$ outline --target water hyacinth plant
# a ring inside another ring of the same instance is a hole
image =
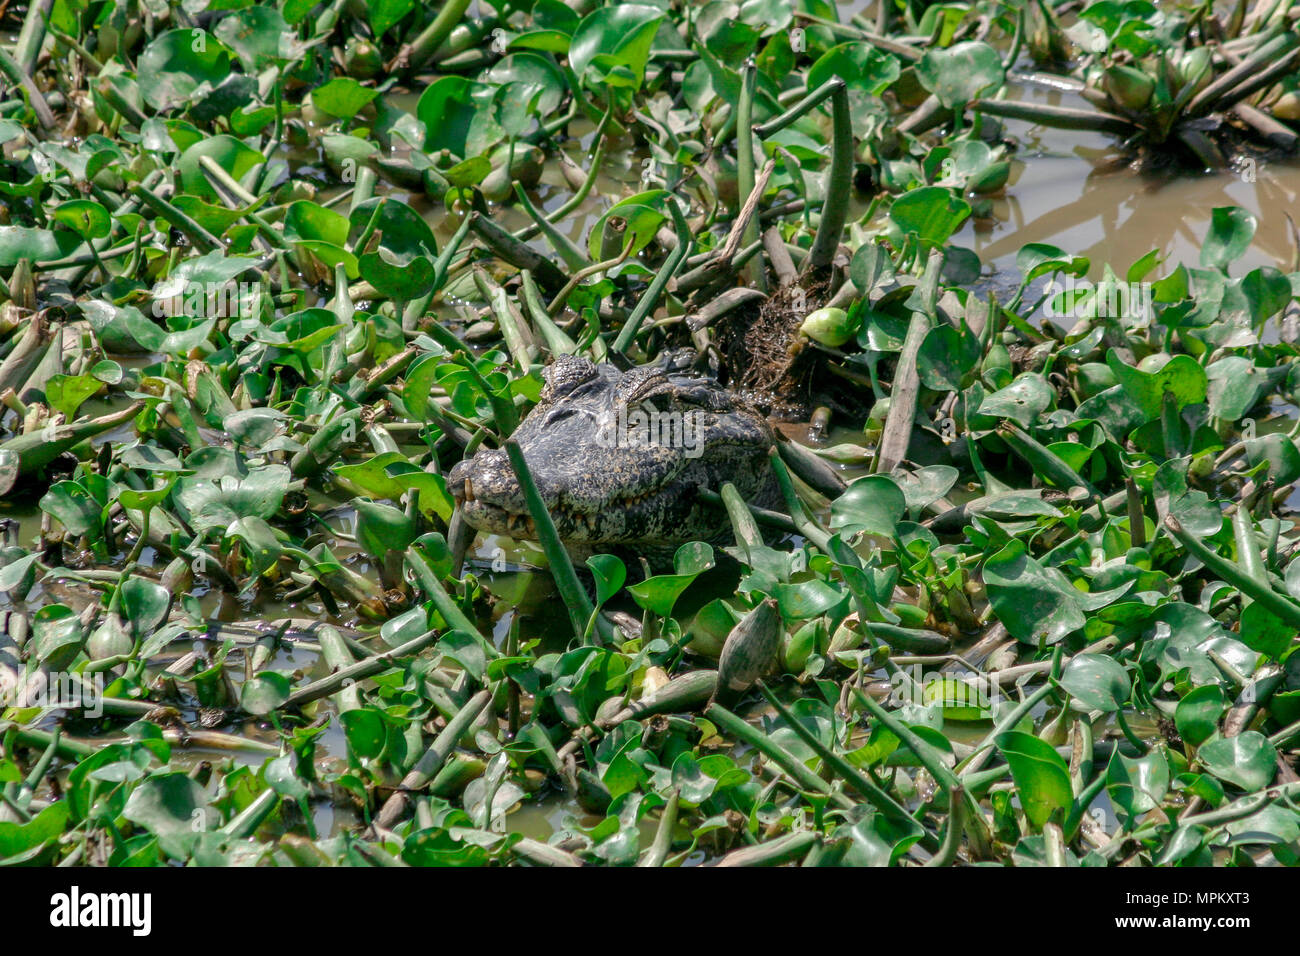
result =
[[[1291,507],[1300,473],[1300,249],[1259,259],[1264,213],[1216,202],[1190,262],[1154,249],[1132,261],[1093,261],[1053,242],[1031,241],[994,271],[972,244],[1016,223],[1017,177],[1041,158],[1022,143],[1039,126],[1106,134],[1126,159],[1160,157],[1188,178],[1244,160],[1282,170],[1296,143],[1300,50],[1292,4],[1004,3],[841,5],[791,0],[732,2],[165,2],[33,2],[0,11],[0,267],[0,864],[127,866],[1179,865],[1295,864],[1300,843],[1300,539]],[[588,399],[612,381],[626,413],[697,412],[721,429],[739,418],[762,481],[730,460],[666,500],[660,487],[710,451],[689,420],[667,419],[671,441],[622,442],[633,472],[605,468]],[[695,509],[629,542],[597,533],[685,500]],[[1011,99],[1048,81],[1081,105]],[[473,461],[512,490],[495,504]]]

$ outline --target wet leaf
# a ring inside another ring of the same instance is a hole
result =
[[[1246,210],[1236,207],[1216,207],[1212,212],[1209,232],[1201,249],[1200,259],[1201,265],[1224,269],[1246,251],[1256,231],[1257,223],[1255,216]]]
[[[1268,785],[1275,775],[1277,754],[1274,747],[1265,736],[1255,731],[1246,731],[1238,736],[1211,740],[1201,746],[1197,755],[1205,769],[1220,779],[1238,786],[1249,793]]]
[[[1119,710],[1127,701],[1131,690],[1131,682],[1124,666],[1112,658],[1102,655],[1076,655],[1063,670],[1060,680],[1061,685],[1077,703],[1089,710],[1099,710],[1109,713]]]
[[[215,86],[229,74],[230,53],[226,46],[206,31],[195,29],[175,29],[160,34],[150,41],[139,57],[137,74],[141,96],[148,105],[159,112],[188,104],[201,91]]]
[[[1013,636],[1027,644],[1055,644],[1086,624],[1076,591],[1059,570],[1045,567],[1027,553],[1023,542],[1013,541],[986,561],[984,567],[984,579],[994,611]]]
[[[994,48],[980,41],[968,41],[943,49],[928,49],[917,65],[917,75],[924,87],[935,95],[945,107],[952,108],[963,106],[981,95],[991,95],[1003,83],[1004,75],[1001,58]]]
[[[240,707],[248,713],[259,716],[271,713],[288,699],[292,689],[292,685],[288,677],[276,671],[262,671],[242,685],[240,697]]]
[[[206,804],[206,795],[200,785],[183,772],[160,773],[150,777],[133,790],[122,812],[126,818],[147,830],[158,838],[160,847],[172,858],[184,859],[193,847],[199,835],[212,820],[213,812]]]
[[[830,525],[832,529],[848,532],[862,532],[888,537],[892,537],[906,510],[906,500],[903,492],[892,478],[882,475],[870,475],[858,479],[832,504]]]
[[[914,236],[917,241],[927,246],[938,246],[946,242],[968,217],[972,209],[969,204],[946,188],[937,186],[926,186],[905,193],[896,200],[890,208],[890,218],[899,231],[905,236]]]
[[[1048,743],[1028,734],[1013,731],[998,735],[995,742],[1010,766],[1025,816],[1037,830],[1050,820],[1054,814],[1065,811],[1074,803],[1068,768],[1065,762]]]
[[[1175,714],[1175,723],[1180,735],[1186,743],[1193,747],[1198,747],[1217,732],[1219,720],[1226,706],[1226,700],[1222,690],[1216,683],[1194,688],[1179,701]]]
[[[1169,763],[1162,750],[1156,749],[1142,758],[1130,759],[1117,752],[1113,755],[1107,770],[1107,791],[1115,805],[1124,810],[1129,817],[1137,816],[1159,807],[1170,787]]]
[[[594,66],[604,75],[622,66],[633,76],[637,87],[642,82],[652,43],[663,16],[663,11],[656,7],[633,3],[622,3],[599,8],[583,18],[573,35],[568,53],[569,65],[580,80],[587,82],[587,68]]]

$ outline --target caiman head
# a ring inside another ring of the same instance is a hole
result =
[[[762,415],[713,380],[659,366],[638,366],[626,371],[573,356],[561,356],[543,372],[545,383],[539,402],[513,433],[562,541],[573,550],[657,548],[727,536],[730,526],[722,509],[699,500],[698,488],[717,490],[730,481],[747,501],[772,504],[777,493],[768,457],[775,436]],[[504,450],[484,450],[452,467],[448,482],[467,522],[477,530],[520,538],[537,538],[524,496]]]

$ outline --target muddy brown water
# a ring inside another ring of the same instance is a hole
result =
[[[1005,131],[1021,145],[1012,160],[1012,173],[1004,195],[994,198],[992,218],[968,222],[953,240],[976,250],[984,264],[999,270],[1014,269],[1016,252],[1030,242],[1049,243],[1091,260],[1090,279],[1100,279],[1103,264],[1109,263],[1120,277],[1131,264],[1156,248],[1170,265],[1196,266],[1214,207],[1239,206],[1256,215],[1259,226],[1249,251],[1231,267],[1234,275],[1265,265],[1288,271],[1294,251],[1287,214],[1300,221],[1300,160],[1259,163],[1252,169],[1196,174],[1173,171],[1139,173],[1128,167],[1112,136],[1047,128],[1020,121],[1007,120]],[[1007,98],[1077,108],[1090,108],[1082,97],[1031,83],[1009,83]]]

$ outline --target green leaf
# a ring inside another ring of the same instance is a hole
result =
[[[68,421],[75,419],[77,410],[87,400],[103,389],[103,383],[93,375],[87,374],[72,376],[61,374],[51,376],[44,389],[47,403],[56,410],[62,412]]]
[[[108,236],[112,227],[112,221],[107,209],[99,203],[92,200],[70,200],[62,203],[51,211],[51,216],[58,222],[71,229],[83,240],[99,239]]]
[[[891,477],[884,475],[869,475],[856,480],[832,503],[830,525],[833,530],[842,530],[848,532],[863,532],[892,538],[906,510],[906,501],[903,491]]]
[[[1235,422],[1246,415],[1259,401],[1263,395],[1276,381],[1276,370],[1259,368],[1250,359],[1236,355],[1227,355],[1209,365],[1206,370],[1208,381],[1207,393],[1211,416]]]
[[[838,588],[820,579],[815,578],[806,581],[788,584],[777,584],[773,590],[773,595],[776,599],[782,616],[787,621],[805,620],[818,617],[840,604],[848,601],[850,596],[848,591]]]
[[[251,74],[279,62],[284,62],[298,58],[305,48],[297,38],[297,31],[291,31],[278,9],[269,5],[245,7],[222,19],[215,29],[216,35],[236,52],[245,71]]]
[[[1026,817],[1037,830],[1052,819],[1053,814],[1067,810],[1074,803],[1068,766],[1052,746],[1045,741],[1025,733],[1012,731],[1000,734],[995,741],[1010,767]]]
[[[252,577],[249,583],[250,588],[257,578],[274,566],[284,551],[280,541],[271,527],[266,521],[255,516],[246,516],[232,523],[225,531],[225,537],[232,539],[237,539],[243,542],[243,556],[248,563]]]
[[[682,545],[674,556],[675,573],[653,576],[626,588],[638,605],[664,617],[668,617],[678,598],[700,574],[714,566],[713,548],[699,541]]]
[[[463,631],[450,631],[437,644],[438,650],[459,663],[476,681],[483,682],[486,665],[486,658],[481,638]]]
[[[966,329],[960,330],[946,324],[942,324],[931,329],[922,342],[917,358],[917,371],[922,384],[929,388],[942,391],[959,391],[966,377],[973,374],[978,365],[981,353],[979,339]]]
[[[401,264],[420,257],[435,258],[438,254],[438,245],[428,222],[405,203],[376,197],[359,204],[350,211],[350,236],[353,241],[359,240],[363,231],[374,219],[374,228],[379,237],[379,246],[387,251]],[[467,160],[465,165],[477,165],[474,160]]]
[[[588,67],[595,66],[607,74],[619,66],[632,73],[638,88],[642,82],[652,43],[664,14],[662,9],[644,4],[621,3],[600,8],[583,18],[572,37],[568,54],[570,67],[581,81],[586,81]]]
[[[280,465],[267,465],[250,469],[243,480],[227,474],[215,482],[198,476],[183,476],[178,482],[175,498],[186,521],[197,530],[226,527],[241,517],[254,516],[269,520],[278,511],[288,489],[290,474],[288,467]]]
[[[1126,758],[1115,750],[1107,770],[1107,790],[1111,800],[1131,817],[1149,812],[1160,805],[1168,791],[1170,783],[1169,763],[1163,750],[1157,749],[1141,758],[1135,759]]]
[[[415,6],[415,0],[368,0],[366,5],[368,20],[376,39],[381,39],[388,30],[406,16]]]
[[[243,684],[240,695],[240,706],[245,712],[257,716],[269,714],[286,701],[292,691],[292,683],[287,676],[277,671],[261,671]]]
[[[432,290],[435,277],[433,264],[427,258],[415,258],[407,262],[402,262],[381,246],[377,251],[362,255],[359,260],[360,275],[384,295],[400,302],[406,302],[419,297]]]
[[[604,554],[597,554],[587,558],[586,563],[591,570],[595,581],[597,607],[602,606],[622,588],[627,579],[627,570],[623,561],[616,556]]]
[[[986,396],[979,407],[977,414],[998,418],[1010,419],[1030,429],[1037,421],[1040,415],[1051,406],[1054,394],[1052,387],[1037,373],[1025,372],[1005,387]]]
[[[12,267],[25,257],[35,263],[58,260],[71,255],[82,243],[81,238],[73,232],[53,231],[45,229],[6,225],[0,227],[0,267]]]
[[[377,558],[383,558],[391,551],[403,552],[418,535],[419,530],[415,522],[401,510],[392,506],[363,499],[357,499],[352,503],[357,512],[356,523],[357,542],[371,555]]]
[[[907,512],[916,515],[929,505],[945,495],[955,486],[960,476],[958,469],[950,465],[930,465],[919,469],[914,472],[897,471],[891,476],[901,489],[905,498]]]
[[[183,860],[191,851],[198,838],[215,814],[207,805],[206,795],[202,787],[182,771],[155,775],[145,780],[131,793],[122,812],[123,816],[156,836],[160,846],[168,855]]]
[[[568,91],[563,73],[551,59],[536,53],[528,52],[515,52],[503,58],[485,73],[484,81],[508,89],[509,95],[523,106],[531,106],[531,111],[541,116],[548,116],[557,109]]]
[[[1197,754],[1198,759],[1209,773],[1248,792],[1254,792],[1268,785],[1275,775],[1277,755],[1275,748],[1264,735],[1256,731],[1246,731],[1238,736],[1211,740],[1201,746]]]
[[[1241,257],[1249,247],[1257,227],[1257,221],[1253,213],[1238,207],[1217,207],[1212,210],[1210,227],[1200,252],[1200,262],[1203,266],[1226,269],[1227,265]]]
[[[671,198],[666,190],[656,189],[640,193],[615,203],[590,230],[588,237],[589,252],[593,260],[600,261],[604,230],[611,219],[620,219],[626,224],[619,241],[620,248],[631,244],[629,258],[634,257],[653,240],[658,230],[669,218],[663,204]]]
[[[1001,57],[996,49],[981,41],[968,41],[943,49],[929,48],[916,66],[917,76],[923,86],[937,97],[944,106],[952,109],[964,106],[982,94],[992,95],[1004,82],[1004,73]]]
[[[63,833],[70,815],[70,809],[66,800],[49,804],[27,823],[18,823],[8,820],[0,821],[0,865],[31,861],[35,852],[52,845]]]
[[[186,192],[212,203],[220,203],[221,199],[202,170],[199,160],[204,156],[208,156],[237,181],[253,168],[266,160],[263,154],[251,148],[233,136],[219,135],[203,139],[186,148],[177,162],[182,184]],[[219,257],[221,253],[213,253]]]
[[[284,225],[284,237],[291,240],[326,242],[340,247],[346,244],[350,226],[348,218],[332,210],[309,201],[301,200],[290,204],[285,212]]]
[[[890,218],[904,236],[914,236],[925,247],[942,246],[971,214],[971,206],[963,199],[953,194],[951,190],[940,186],[925,186],[905,193],[894,201],[889,212]]]
[[[335,77],[313,91],[311,95],[312,102],[316,107],[333,116],[350,120],[378,95],[378,90],[365,87],[351,77]]]
[[[1266,475],[1279,486],[1284,486],[1300,478],[1300,452],[1294,440],[1284,433],[1270,433],[1259,437],[1246,440],[1245,445],[1248,464],[1252,468],[1262,463],[1267,463]]]
[[[1064,669],[1059,684],[1080,704],[1087,710],[1100,710],[1109,714],[1119,710],[1128,699],[1131,689],[1131,683],[1125,667],[1114,659],[1100,654],[1076,655]]]
[[[1219,684],[1208,684],[1192,689],[1179,701],[1175,713],[1175,725],[1182,739],[1192,747],[1198,747],[1216,733],[1219,720],[1226,706],[1225,696]]]
[[[82,650],[86,636],[77,613],[67,606],[60,604],[47,604],[34,613],[32,620],[34,648],[37,659],[51,671],[63,671],[73,661]]]
[[[1240,620],[1240,639],[1247,647],[1279,660],[1293,644],[1297,636],[1295,628],[1286,623],[1270,610],[1257,602],[1252,602],[1243,609]]]
[[[1084,257],[1072,256],[1056,246],[1044,243],[1030,243],[1021,247],[1016,258],[1017,269],[1022,273],[1024,282],[1028,283],[1042,276],[1060,272],[1080,278],[1087,274],[1091,261]]]
[[[103,504],[94,498],[82,484],[72,481],[61,481],[51,486],[40,500],[40,508],[56,518],[72,536],[88,535],[94,541],[103,535]]]
[[[388,738],[387,729],[384,719],[377,710],[366,707],[346,711],[338,716],[343,728],[350,752],[356,757],[362,759],[371,759],[379,757],[383,752]]]
[[[217,86],[230,72],[230,51],[215,37],[203,30],[186,28],[167,31],[151,40],[140,55],[137,66],[137,80],[143,101],[155,110],[161,112],[187,105],[202,91]]]
[[[264,778],[271,789],[281,796],[302,803],[308,799],[309,791],[306,784],[301,778],[298,771],[298,755],[292,750],[277,758],[268,761],[264,769]]]
[[[164,621],[171,606],[172,593],[160,584],[138,575],[131,575],[121,586],[122,615],[134,637],[139,640],[150,634]]]
[[[421,96],[416,109],[418,119],[425,125],[426,134],[422,149],[430,153],[446,149],[461,160],[479,154],[502,139],[500,128],[491,117],[489,106],[494,87],[455,76],[446,76],[431,84]]]
[[[1246,817],[1228,822],[1223,829],[1230,837],[1227,845],[1232,846],[1257,844],[1272,847],[1279,847],[1291,844],[1300,836],[1300,816],[1288,806],[1275,803],[1264,807],[1257,812]]]
[[[1193,357],[1186,355],[1174,356],[1156,372],[1146,372],[1125,363],[1115,350],[1111,349],[1107,355],[1107,363],[1128,398],[1151,420],[1159,417],[1165,392],[1174,394],[1179,408],[1205,402],[1208,394],[1208,379],[1204,368]]]
[[[808,70],[806,84],[808,91],[815,90],[836,76],[843,78],[849,87],[860,89],[869,94],[878,97],[898,78],[900,71],[898,60],[893,56],[865,42],[854,41],[837,45],[822,55]]]
[[[1028,554],[1024,542],[1013,540],[984,563],[984,579],[990,601],[998,618],[1016,639],[1029,644],[1054,644],[1085,625],[1086,620],[1080,604],[1079,593],[1058,569],[1045,567]]]

